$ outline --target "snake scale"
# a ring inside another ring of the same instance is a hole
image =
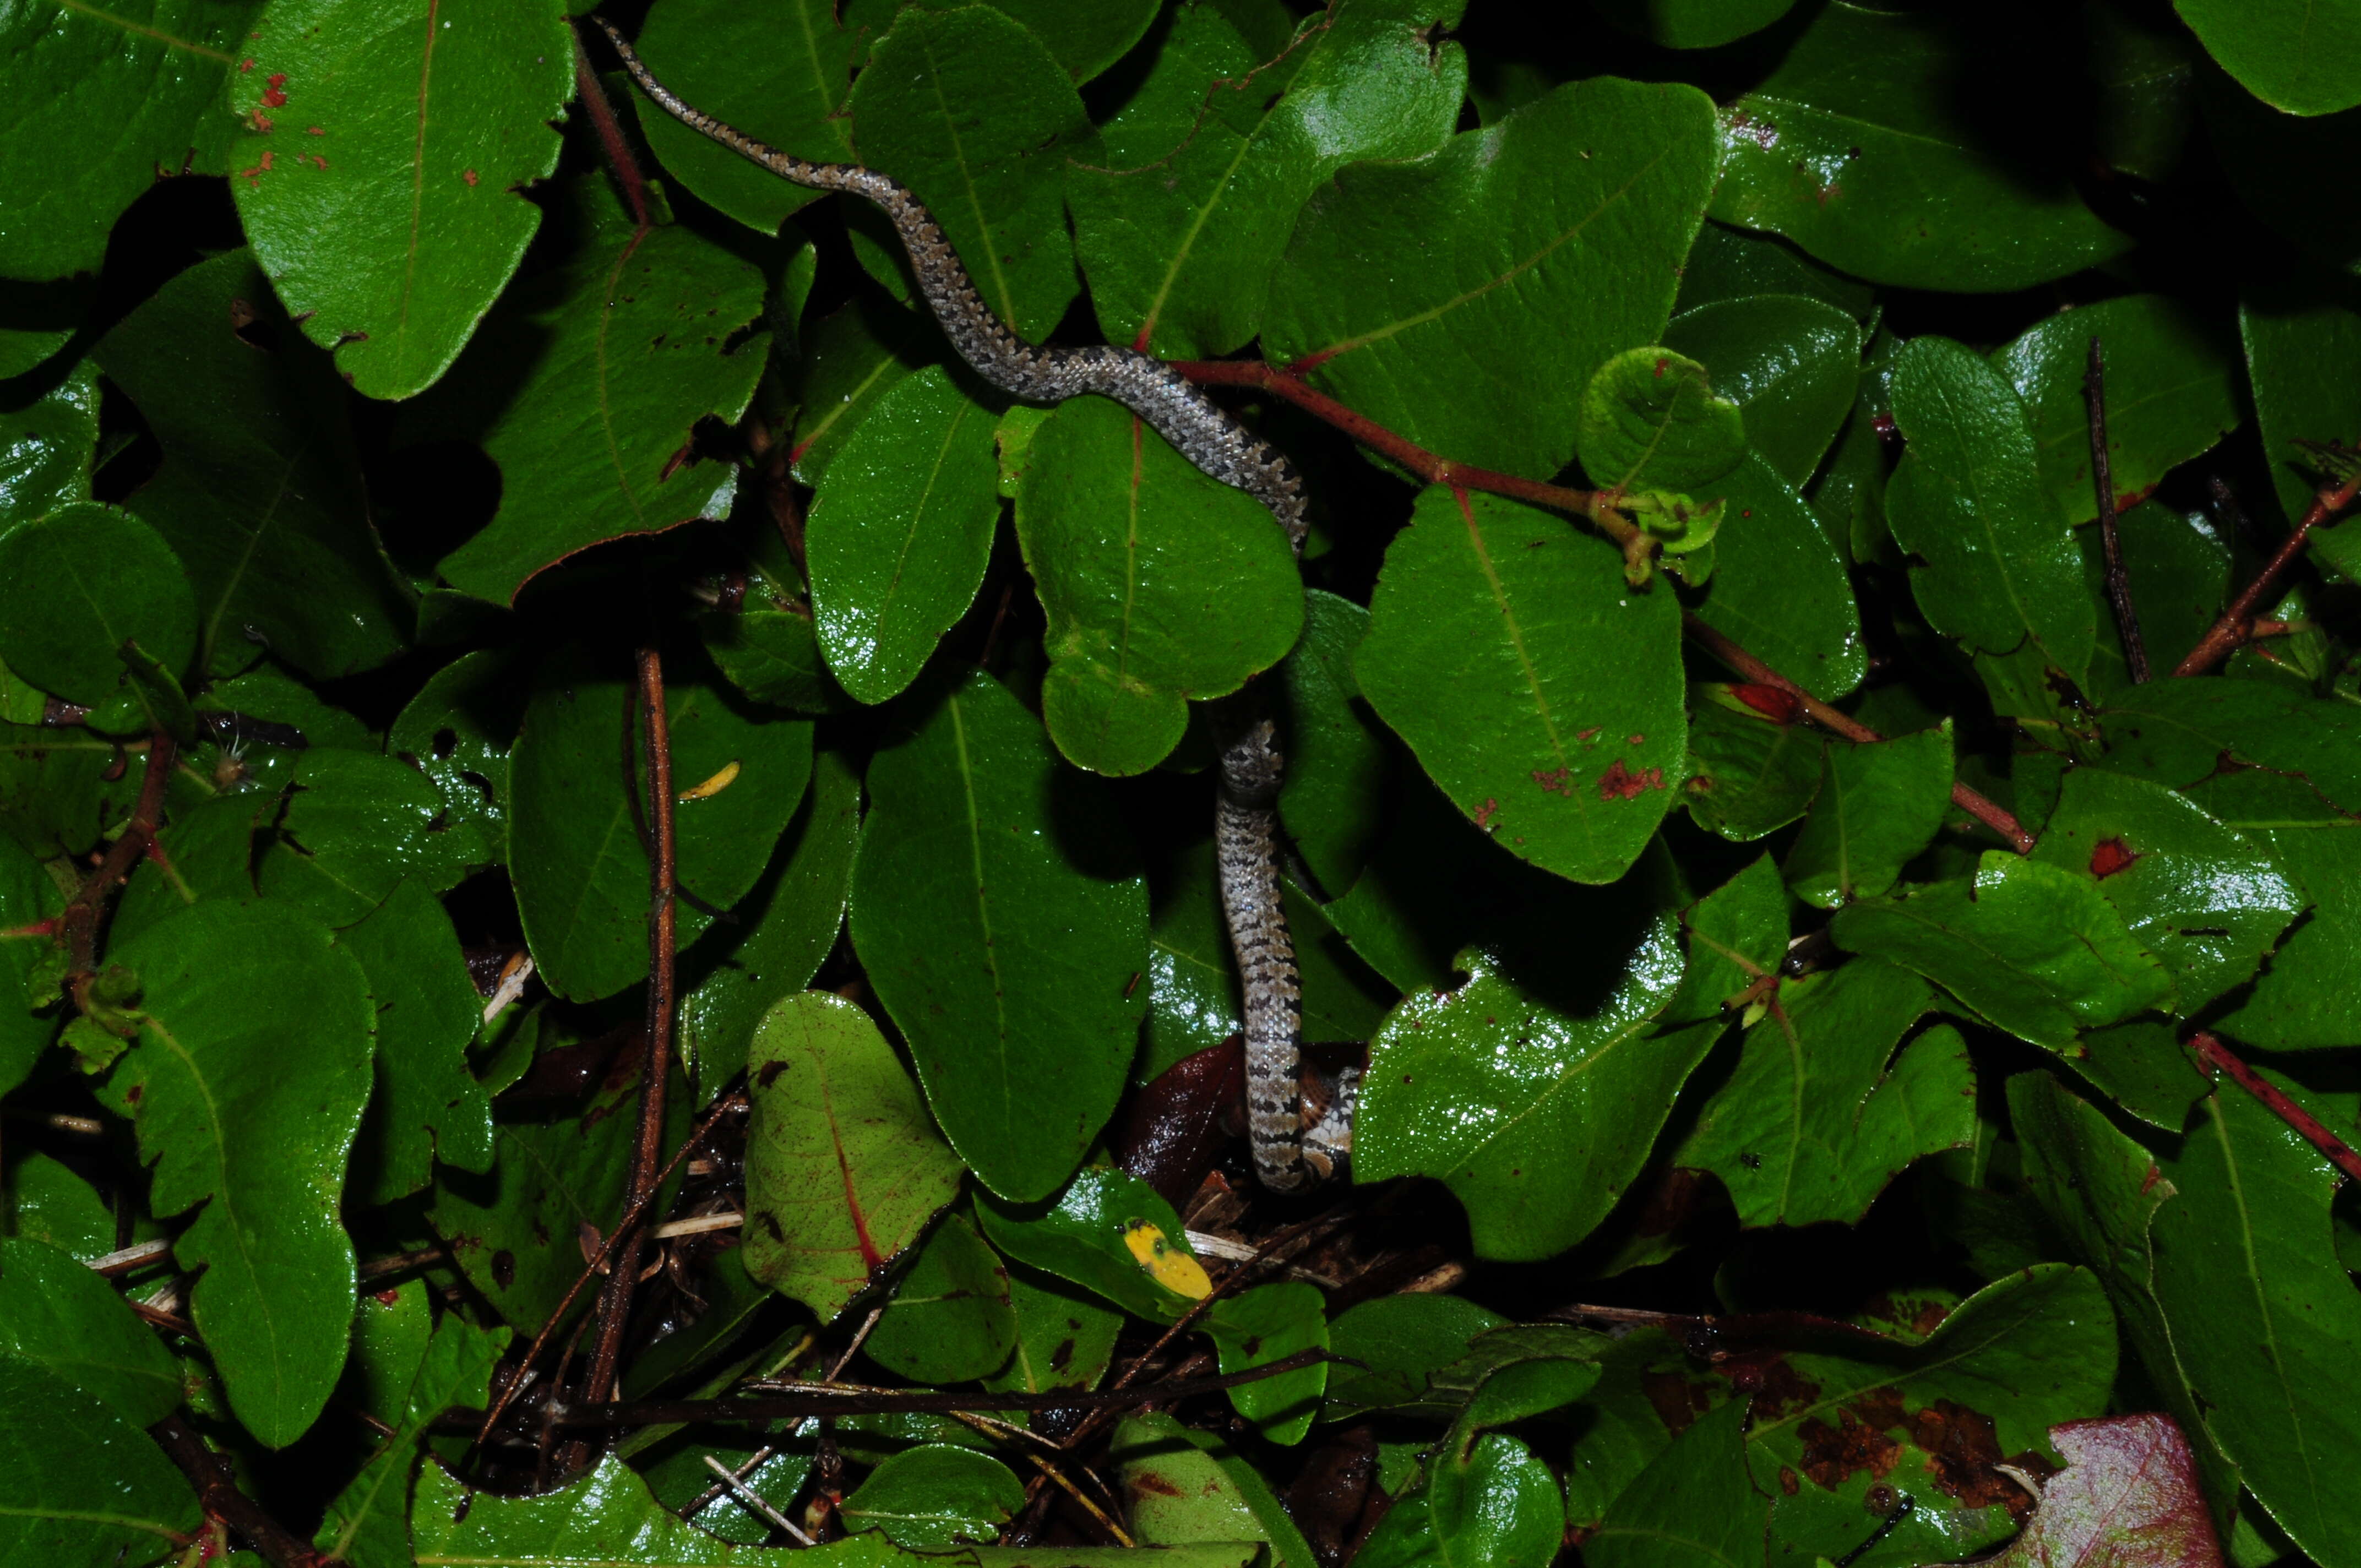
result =
[[[860,196],[884,213],[904,244],[922,293],[960,356],[991,384],[1027,402],[1056,403],[1084,393],[1104,396],[1132,411],[1207,476],[1252,495],[1270,510],[1300,554],[1306,526],[1303,481],[1290,460],[1162,360],[1115,345],[1043,346],[1024,342],[986,303],[939,225],[906,185],[860,165],[815,162],[772,148],[686,103],[658,81],[612,25],[595,17],[650,101],[684,124],[797,186]],[[1266,718],[1246,725],[1223,750],[1215,846],[1224,911],[1243,982],[1249,1134],[1258,1179],[1275,1192],[1301,1191],[1335,1173],[1346,1157],[1358,1072],[1321,1086],[1325,1106],[1307,1106],[1301,1079],[1301,1009],[1298,965],[1280,901],[1277,796],[1283,768],[1272,723]]]

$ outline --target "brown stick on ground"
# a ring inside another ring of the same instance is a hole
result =
[[[661,652],[652,644],[638,652],[639,705],[642,726],[650,844],[649,973],[639,1124],[631,1167],[628,1208],[642,1208],[657,1190],[675,1008],[675,967],[676,852],[674,796]],[[600,1299],[598,1334],[584,1398],[588,1404],[604,1404],[612,1397],[638,1270],[642,1232],[633,1227],[619,1245]]]
[[[2090,339],[2085,387],[2092,473],[2103,556],[2105,590],[2117,623],[2130,675],[2135,684],[2147,684],[2151,675],[2122,552],[2108,447],[2104,387],[2104,366],[2101,339],[2095,334]]]
[[[60,931],[67,948],[76,1004],[82,1004],[94,966],[98,933],[109,898],[133,871],[153,843],[177,751],[173,740],[159,729],[151,735],[140,788],[131,817],[93,875],[85,881],[60,917]]]
[[[2205,1031],[2191,1036],[2190,1046],[2202,1060],[2226,1073],[2306,1140],[2312,1144],[2348,1178],[2361,1180],[2361,1156],[2225,1047],[2218,1037]]]
[[[243,1537],[276,1568],[314,1568],[327,1561],[317,1550],[271,1517],[236,1486],[228,1461],[214,1452],[177,1413],[148,1427],[148,1432],[188,1477],[207,1517],[217,1520]]]
[[[2350,505],[2361,492],[2361,467],[2349,477],[2317,492],[2312,504],[2272,557],[2191,651],[2170,673],[2177,677],[2202,674],[2220,663],[2247,639],[2255,611],[2308,543],[2311,532]]]
[[[1720,632],[1685,609],[1684,629],[1690,637],[1751,682],[1774,687],[1792,698],[1805,715],[1822,727],[1856,742],[1874,742],[1884,739],[1876,731],[1816,698]],[[1953,802],[2005,839],[2018,853],[2030,853],[2036,841],[2012,814],[1966,784],[1955,782],[1950,792]]]

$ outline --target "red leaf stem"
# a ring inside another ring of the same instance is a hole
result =
[[[2200,1031],[2188,1042],[2202,1060],[2225,1073],[2318,1149],[2347,1177],[2361,1180],[2361,1155],[2226,1047],[2215,1035]]]
[[[2312,505],[2274,555],[2171,674],[2177,677],[2202,674],[2218,664],[2252,635],[2252,619],[2262,599],[2276,585],[2307,544],[2312,531],[2351,505],[2361,493],[2361,467],[2340,483],[2320,488]]]

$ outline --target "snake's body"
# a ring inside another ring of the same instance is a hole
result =
[[[985,302],[940,225],[907,186],[862,166],[814,162],[773,148],[689,105],[657,81],[612,26],[599,21],[625,66],[650,99],[676,119],[794,184],[862,197],[887,215],[906,247],[919,289],[957,353],[991,384],[1026,401],[1054,403],[1086,393],[1104,396],[1132,411],[1207,476],[1252,495],[1270,510],[1300,554],[1306,524],[1302,480],[1290,460],[1161,360],[1115,345],[1041,346],[1019,338]],[[1271,723],[1250,725],[1223,755],[1215,835],[1224,910],[1244,986],[1246,1063],[1250,1135],[1258,1179],[1276,1192],[1301,1190],[1332,1175],[1345,1157],[1358,1074],[1349,1073],[1332,1088],[1307,1134],[1301,1081],[1301,993],[1297,963],[1279,898],[1277,796],[1282,768]]]

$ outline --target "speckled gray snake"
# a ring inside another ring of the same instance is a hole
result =
[[[1289,459],[1162,360],[1114,345],[1038,346],[1021,340],[986,304],[941,227],[909,189],[884,174],[857,165],[818,163],[778,150],[691,106],[659,82],[611,24],[597,18],[636,82],[653,102],[684,124],[794,184],[860,196],[884,212],[906,247],[917,283],[954,348],[984,379],[1021,400],[1053,403],[1083,394],[1102,395],[1129,409],[1207,476],[1252,495],[1270,510],[1299,554],[1306,527],[1302,479]],[[1245,1037],[1250,1135],[1258,1179],[1276,1192],[1301,1190],[1331,1176],[1345,1157],[1358,1073],[1345,1074],[1307,1131],[1301,1072],[1301,999],[1298,966],[1280,900],[1277,798],[1282,766],[1272,723],[1252,721],[1226,745],[1222,759],[1215,843],[1224,909],[1245,992]]]

